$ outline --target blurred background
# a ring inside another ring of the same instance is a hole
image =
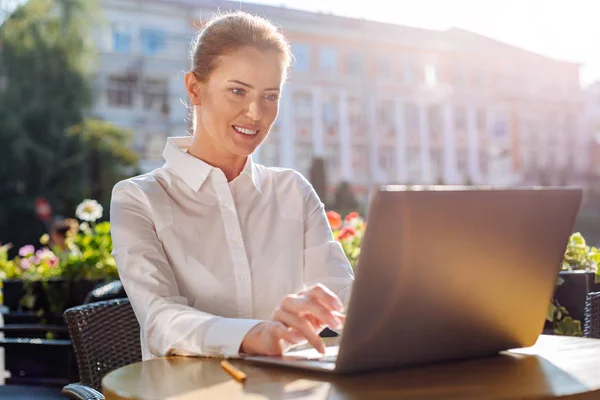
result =
[[[113,297],[125,297],[111,251],[109,212],[111,190],[117,181],[163,166],[162,151],[168,136],[185,136],[192,130],[183,78],[190,65],[188,53],[193,36],[215,12],[240,9],[272,19],[291,41],[295,62],[280,103],[280,115],[269,137],[253,157],[261,164],[296,169],[310,180],[338,226],[333,232],[351,261],[356,262],[362,232],[354,217],[341,226],[342,217],[352,211],[365,215],[370,188],[381,183],[414,184],[525,186],[579,186],[586,194],[563,262],[560,287],[550,307],[544,332],[581,336],[586,294],[598,290],[600,253],[594,246],[600,245],[600,8],[598,0],[494,0],[344,1],[278,0],[257,2],[201,0],[0,0],[0,398],[59,398],[60,386],[80,380],[73,350],[62,313],[67,308]]]
[[[259,163],[296,169],[310,179],[329,209],[364,211],[370,187],[380,183],[500,185],[575,185],[585,187],[586,196],[577,224],[590,243],[600,243],[600,151],[600,67],[598,3],[592,0],[562,1],[433,0],[388,2],[373,0],[368,2],[281,0],[256,2],[197,0],[0,0],[0,242],[10,241],[17,247],[37,240],[51,218],[73,215],[75,207],[85,198],[97,199],[107,211],[113,184],[120,179],[162,166],[162,151],[166,137],[186,135],[190,128],[183,77],[189,66],[188,47],[195,33],[214,12],[240,9],[267,17],[282,27],[293,46],[295,65],[281,102],[281,113],[270,136],[254,156]]]

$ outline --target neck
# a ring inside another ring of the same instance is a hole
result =
[[[208,135],[194,134],[193,140],[188,152],[188,153],[212,166],[221,170],[226,177],[228,182],[230,182],[241,174],[246,163],[247,157],[233,154],[217,147]]]

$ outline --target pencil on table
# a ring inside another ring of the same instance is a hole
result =
[[[222,368],[228,373],[235,379],[239,382],[243,383],[247,377],[245,373],[235,367],[227,361],[225,360],[224,359],[221,363]]]

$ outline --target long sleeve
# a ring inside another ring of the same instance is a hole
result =
[[[305,200],[305,211],[306,215],[304,227],[304,267],[305,285],[309,286],[317,283],[321,283],[337,294],[347,307],[354,278],[354,274],[350,263],[346,256],[340,243],[336,241],[333,237],[324,206],[313,187],[307,182],[308,188]]]
[[[145,360],[154,356],[174,355],[234,357],[238,355],[240,345],[246,333],[260,321],[251,319],[224,318],[207,313],[190,306],[186,298],[180,295],[175,275],[166,255],[162,244],[157,235],[155,225],[150,217],[149,207],[144,193],[135,183],[124,181],[115,186],[113,190],[110,209],[111,229],[114,249],[113,253],[121,279],[132,305],[141,327],[141,335],[151,354],[143,354]]]

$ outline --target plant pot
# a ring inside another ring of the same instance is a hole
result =
[[[595,272],[589,272],[567,271],[561,271],[559,275],[563,280],[562,285],[557,286],[554,295],[559,304],[566,308],[572,318],[581,321],[583,326],[585,315],[585,303],[588,292],[600,292],[600,283],[595,283]]]
[[[106,280],[68,280],[61,278],[55,278],[44,282],[39,281],[27,282],[23,280],[11,280],[3,281],[3,286],[4,304],[8,307],[10,311],[32,311],[43,310],[47,313],[56,313],[61,314],[66,309],[83,303],[88,293]],[[35,301],[32,307],[27,307],[21,304],[21,300],[27,293],[27,285],[30,285],[31,291],[35,297]]]
[[[14,311],[18,309],[21,298],[25,295],[24,282],[23,280],[4,280],[2,289],[3,295],[3,303],[10,311]]]

